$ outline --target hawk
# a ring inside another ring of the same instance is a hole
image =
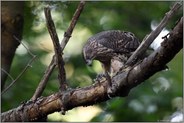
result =
[[[87,41],[83,48],[83,56],[85,61],[87,65],[91,65],[93,60],[97,60],[101,62],[107,76],[108,77],[114,73],[116,73],[125,63],[134,51],[136,50],[140,43],[138,39],[139,38],[136,38],[134,34],[130,32],[117,30],[112,30],[108,31],[103,31],[99,33],[98,33],[87,40]]]

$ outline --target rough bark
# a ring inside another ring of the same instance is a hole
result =
[[[2,2],[1,3],[1,90],[2,90],[5,84],[5,81],[7,77],[7,75],[4,71],[5,71],[8,73],[9,73],[11,65],[16,49],[20,43],[17,39],[20,39],[20,41],[22,37],[23,25],[23,10],[24,2],[16,2],[4,1]],[[3,69],[3,72],[2,70]]]
[[[8,111],[1,114],[2,121],[32,121],[46,116],[47,115],[56,111],[60,111],[62,107],[65,107],[65,110],[69,110],[75,107],[80,106],[85,106],[92,105],[96,103],[105,101],[109,99],[107,92],[107,80],[104,78],[100,79],[97,79],[93,85],[83,88],[71,89],[62,94],[58,92],[47,97],[41,97],[34,101],[28,101],[22,104],[18,107],[14,109]],[[123,71],[114,76],[112,80],[113,82],[113,86],[114,96],[119,96],[123,97],[128,95],[129,91],[134,87],[138,85],[143,82],[157,72],[163,70],[168,62],[172,60],[177,53],[182,49],[183,45],[183,16],[175,27],[170,33],[169,37],[165,39],[159,48],[138,64],[131,68]],[[65,102],[61,102],[61,98],[65,97]]]

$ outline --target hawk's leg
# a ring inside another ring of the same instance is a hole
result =
[[[108,83],[108,87],[111,87],[112,86],[111,77],[108,72],[109,71],[105,71],[105,73]]]
[[[111,82],[111,75],[110,77],[111,69],[111,61],[106,61],[108,62],[104,62],[103,61],[102,66],[104,69],[106,78],[107,78],[108,83],[108,87],[111,87],[112,83]]]
[[[111,89],[112,87],[112,80],[111,82],[112,78],[109,74],[108,71],[105,70],[105,74],[107,79],[108,84],[107,87],[107,95],[109,98],[113,98],[110,96],[112,93]]]
[[[103,63],[102,65],[105,71],[105,75],[107,80],[107,94],[110,99],[112,97],[110,96],[112,92],[111,90],[112,86],[112,82],[111,69],[111,62],[105,62],[107,63]]]

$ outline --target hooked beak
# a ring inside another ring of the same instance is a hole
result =
[[[86,64],[89,66],[92,66],[92,60],[86,60]]]

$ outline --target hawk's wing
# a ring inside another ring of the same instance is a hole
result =
[[[105,31],[97,34],[90,39],[92,40],[96,40],[97,44],[98,43],[104,47],[109,48],[107,49],[111,49],[114,51],[112,52],[119,53],[126,53],[133,52],[139,45],[140,44],[138,40],[134,35],[135,34],[133,34],[129,32],[124,32],[117,30],[113,30],[109,31]]]

